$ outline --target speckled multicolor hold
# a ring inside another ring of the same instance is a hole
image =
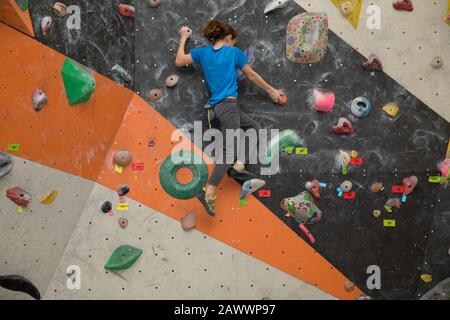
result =
[[[294,217],[297,222],[307,224],[312,224],[316,223],[320,221],[322,217],[322,213],[321,211],[314,202],[313,197],[308,191],[304,191],[297,196],[283,199],[280,205],[282,209],[286,211],[286,216]]]
[[[301,63],[315,63],[321,61],[326,54],[328,41],[328,16],[324,13],[309,12],[300,14],[292,18],[289,22],[287,27],[286,50],[286,54],[289,61]]]

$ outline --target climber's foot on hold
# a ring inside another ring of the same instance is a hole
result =
[[[202,189],[197,195],[197,197],[200,201],[209,215],[212,217],[214,217],[216,213],[215,210],[215,201],[217,197],[217,195],[206,195],[204,190]]]
[[[253,193],[255,192],[264,186],[265,186],[266,182],[264,180],[256,179],[253,179],[245,181],[242,187],[240,195],[240,206],[244,206],[248,203],[245,199],[248,195]]]
[[[246,170],[244,165],[242,164],[235,164],[235,165],[231,167],[228,171],[228,175],[232,178],[238,181],[243,182],[253,179],[256,177],[254,174]]]

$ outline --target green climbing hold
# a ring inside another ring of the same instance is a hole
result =
[[[196,196],[196,195],[206,183],[208,176],[208,170],[206,165],[200,157],[194,153],[184,151],[180,152],[174,153],[167,157],[161,166],[160,171],[160,182],[164,190],[173,197],[179,199],[190,199]],[[176,177],[176,172],[182,168],[188,168],[192,173],[192,180],[185,184],[179,182]]]
[[[96,82],[93,76],[93,72],[88,68],[70,59],[66,59],[63,66],[62,71],[62,75],[66,92],[67,97],[71,105],[75,104],[79,104],[87,102],[90,98],[96,86]]]
[[[287,147],[292,147],[292,151],[294,147],[299,147],[302,143],[301,139],[294,131],[290,130],[283,130],[277,135],[271,139],[268,150],[268,160],[271,164],[273,155],[281,150],[285,149]]]
[[[16,2],[19,7],[22,11],[27,11],[29,7],[29,0],[16,0]]]
[[[114,251],[110,257],[104,268],[108,270],[124,270],[130,268],[137,260],[141,255],[143,251],[140,249],[133,247],[129,245],[123,245],[114,250]]]

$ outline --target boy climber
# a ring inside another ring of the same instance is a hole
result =
[[[248,129],[252,128],[258,131],[261,127],[257,122],[239,109],[238,104],[238,68],[242,71],[250,81],[267,92],[275,103],[281,103],[283,92],[270,86],[263,78],[250,67],[248,58],[243,51],[234,46],[237,40],[237,31],[229,25],[218,20],[210,20],[203,29],[203,34],[210,43],[210,45],[192,49],[189,55],[185,53],[185,44],[192,34],[192,30],[186,26],[180,28],[180,41],[176,59],[176,66],[182,67],[194,62],[201,66],[211,94],[206,107],[213,108],[216,119],[220,122],[224,138],[226,134],[226,129]],[[234,163],[234,141],[226,141],[225,148],[225,160],[223,164],[216,163],[210,178],[204,189],[197,196],[210,216],[215,216],[215,201],[217,197],[215,190],[226,173],[239,180],[244,180],[243,192],[253,192],[265,185],[264,181],[257,179],[247,179],[253,175],[246,170],[244,165],[245,159],[237,159]],[[249,155],[256,151],[257,142],[254,137],[249,137]],[[240,144],[246,143],[241,139]]]

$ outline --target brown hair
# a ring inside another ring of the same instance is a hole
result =
[[[215,19],[214,19],[207,23],[203,29],[203,34],[207,40],[213,43],[217,42],[216,41],[224,39],[226,36],[231,35],[233,39],[237,39],[237,32],[234,28],[227,24]]]

